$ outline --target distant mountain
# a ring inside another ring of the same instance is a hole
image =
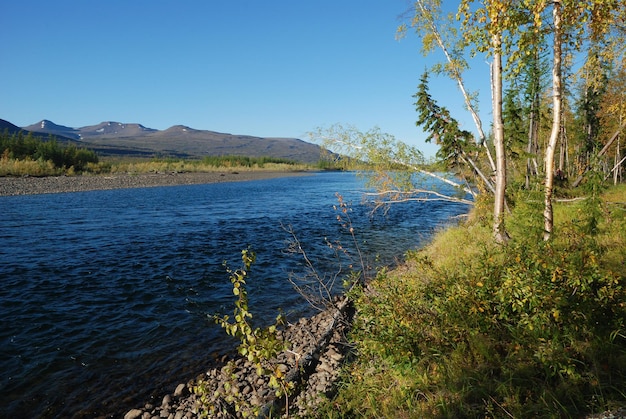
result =
[[[30,132],[35,136],[44,139],[49,139],[49,134],[44,132],[32,131],[26,128],[22,128],[0,118],[0,133],[7,131],[10,134],[16,134],[22,132],[27,136]],[[60,134],[54,134],[60,142],[66,142],[74,138]]]
[[[318,146],[295,138],[270,138],[242,135],[236,135],[205,130],[198,130],[182,125],[176,125],[164,130],[148,128],[140,124],[106,121],[96,125],[74,128],[56,124],[47,119],[21,129],[35,133],[46,134],[72,139],[84,146],[93,149],[102,155],[167,156],[189,158],[208,156],[235,155],[253,157],[270,157],[287,159],[307,163],[316,163],[320,158],[322,149]]]
[[[81,139],[95,137],[106,137],[110,138],[129,137],[139,137],[149,133],[159,131],[155,129],[151,129],[135,123],[127,124],[116,122],[106,121],[108,122],[103,122],[97,125],[84,127],[78,129]]]
[[[77,130],[73,128],[60,125],[58,125],[48,120],[43,120],[38,123],[23,128],[24,130],[36,133],[45,134],[64,137],[76,140],[80,140],[80,136]]]
[[[1,119],[0,120],[0,131],[4,133],[5,130],[9,132],[9,134],[13,134],[23,130],[23,129],[5,120]]]

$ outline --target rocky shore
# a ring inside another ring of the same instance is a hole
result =
[[[163,173],[130,174],[124,173],[104,175],[53,176],[49,177],[0,177],[0,196],[39,194],[89,191],[94,190],[109,190],[114,189],[185,185],[255,180],[304,175],[306,172],[267,171],[253,170],[255,171],[207,172],[195,172],[181,173],[177,172]]]
[[[315,417],[316,405],[326,397],[332,397],[340,370],[349,352],[349,345],[346,336],[350,326],[353,314],[352,309],[347,299],[338,299],[332,307],[310,318],[302,318],[297,323],[289,325],[282,333],[282,337],[291,343],[291,349],[280,354],[268,362],[278,367],[295,386],[295,390],[288,400],[283,398],[277,399],[269,385],[269,377],[257,375],[256,368],[245,359],[238,356],[224,361],[224,365],[214,368],[186,383],[180,383],[171,394],[164,395],[159,404],[147,403],[126,413],[123,419],[155,419],[159,418],[186,419],[200,417],[203,407],[213,406],[217,409],[211,412],[210,417],[220,418],[237,417],[246,417],[255,408],[260,411],[259,417]],[[193,390],[200,380],[206,385],[206,400],[203,404]],[[232,394],[244,407],[242,412],[236,413],[234,405],[224,400],[223,394]]]

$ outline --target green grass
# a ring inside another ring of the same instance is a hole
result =
[[[358,359],[345,369],[338,394],[318,415],[332,417],[391,417],[396,418],[451,417],[578,417],[626,404],[626,293],[624,281],[626,277],[626,188],[622,186],[604,192],[600,198],[557,204],[555,208],[555,238],[547,244],[541,240],[541,197],[526,195],[516,196],[514,209],[506,224],[513,240],[505,247],[493,243],[487,205],[479,202],[470,219],[461,226],[440,232],[428,248],[407,254],[407,264],[397,270],[381,272],[368,289],[355,294],[357,314],[352,335]]]
[[[110,164],[110,173],[158,173],[181,172],[202,172],[239,171],[254,171],[258,170],[271,171],[291,171],[312,169],[310,165],[299,164],[291,162],[248,158],[242,158],[236,159],[226,158],[222,159],[218,158],[207,159],[201,160],[124,160],[116,161]]]

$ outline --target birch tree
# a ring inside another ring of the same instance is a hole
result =
[[[334,152],[336,157],[339,161],[347,159],[354,163],[367,164],[369,185],[377,191],[367,195],[374,198],[375,209],[398,202],[415,201],[440,200],[473,204],[466,198],[466,194],[475,195],[475,191],[468,184],[426,169],[423,155],[418,149],[398,140],[392,135],[383,132],[378,128],[372,128],[364,133],[355,127],[336,124],[327,128],[320,128],[309,134],[311,140]],[[447,185],[452,186],[457,193],[451,194],[442,193],[428,184],[424,179],[432,179]]]
[[[572,0],[553,0],[552,5],[552,15],[553,61],[552,76],[553,120],[551,134],[545,152],[545,182],[544,205],[544,240],[549,240],[553,232],[554,221],[552,204],[554,181],[554,157],[561,126],[562,86],[563,47],[566,42],[574,47],[574,50],[580,50],[586,42],[595,43],[599,40],[609,35],[611,28],[619,18],[623,18],[626,8],[622,1],[614,0],[590,0],[583,2]],[[545,2],[538,2],[537,13],[541,12],[541,7],[546,6]],[[535,23],[541,26],[541,18]]]
[[[462,0],[459,6],[458,17],[462,22],[463,38],[477,51],[492,57],[491,69],[492,113],[493,139],[496,156],[495,188],[493,217],[494,217],[493,231],[496,241],[505,242],[508,238],[504,225],[504,217],[506,198],[507,168],[504,132],[503,109],[503,55],[507,52],[510,60],[514,60],[518,57],[510,52],[512,43],[519,39],[520,28],[526,24],[525,15],[516,6],[501,0],[488,0],[479,3],[472,0]]]
[[[479,144],[484,147],[492,172],[496,173],[496,166],[487,143],[482,121],[478,113],[478,106],[474,95],[468,91],[462,73],[469,67],[464,55],[465,42],[456,29],[453,15],[444,16],[441,10],[441,0],[416,0],[414,4],[413,14],[410,25],[422,39],[422,52],[426,55],[431,53],[437,48],[444,54],[445,62],[434,65],[433,72],[443,73],[456,83],[461,93],[466,107],[473,119],[478,135]],[[409,28],[404,24],[397,29],[399,37],[404,36]],[[494,189],[493,185],[488,185],[488,189]]]
[[[562,90],[561,86],[563,33],[562,32],[562,5],[560,0],[553,1],[553,13],[552,17],[553,31],[553,55],[552,78],[553,117],[551,133],[545,152],[545,171],[546,175],[545,182],[544,205],[544,240],[549,240],[552,233],[554,224],[552,203],[554,180],[554,162],[555,150],[557,143],[561,125],[561,98]]]
[[[441,3],[436,0],[419,0],[414,3],[415,13],[410,25],[423,37],[423,49],[426,53],[431,51],[435,45],[442,51],[446,60],[445,64],[440,67],[446,75],[455,80],[464,99],[466,106],[473,118],[477,128],[480,142],[484,146],[492,170],[495,175],[495,184],[489,179],[482,178],[488,188],[494,195],[494,221],[493,228],[496,241],[505,242],[508,238],[504,225],[505,194],[506,188],[506,154],[504,148],[504,127],[502,119],[502,91],[501,30],[497,24],[503,10],[497,7],[488,7],[483,10],[482,16],[491,21],[493,30],[488,33],[488,48],[491,52],[494,60],[491,69],[492,78],[494,143],[496,154],[495,163],[486,143],[481,121],[476,110],[476,105],[467,91],[462,76],[462,72],[468,65],[464,57],[464,50],[467,45],[466,40],[452,29],[442,33],[442,28],[446,28],[446,20],[442,18]],[[470,12],[469,1],[460,3],[459,14],[464,17],[465,31],[464,35],[469,33],[474,36],[479,31],[474,24],[481,23],[485,21]],[[443,36],[443,33],[450,34],[452,38]],[[484,44],[479,44],[478,49],[484,48]],[[426,120],[422,114],[419,121]],[[401,27],[401,32],[407,29]],[[472,26],[471,30],[467,29]]]

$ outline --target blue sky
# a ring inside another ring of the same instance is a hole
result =
[[[401,41],[395,40],[395,31],[410,3],[406,0],[320,0],[316,1],[284,0],[106,0],[22,0],[4,2],[0,7],[0,38],[3,58],[0,68],[0,118],[24,127],[44,119],[72,127],[93,125],[106,120],[142,124],[150,128],[165,129],[176,124],[228,133],[308,139],[306,133],[336,123],[351,124],[362,130],[377,127],[431,155],[437,150],[423,142],[425,135],[415,124],[414,94],[422,72],[432,61],[421,56],[419,39],[413,33]],[[431,94],[453,111],[465,129],[474,130],[471,118],[463,108],[460,94],[452,81],[432,77]],[[489,127],[488,66],[479,61],[475,82],[469,77],[470,89],[480,89],[485,129]]]

